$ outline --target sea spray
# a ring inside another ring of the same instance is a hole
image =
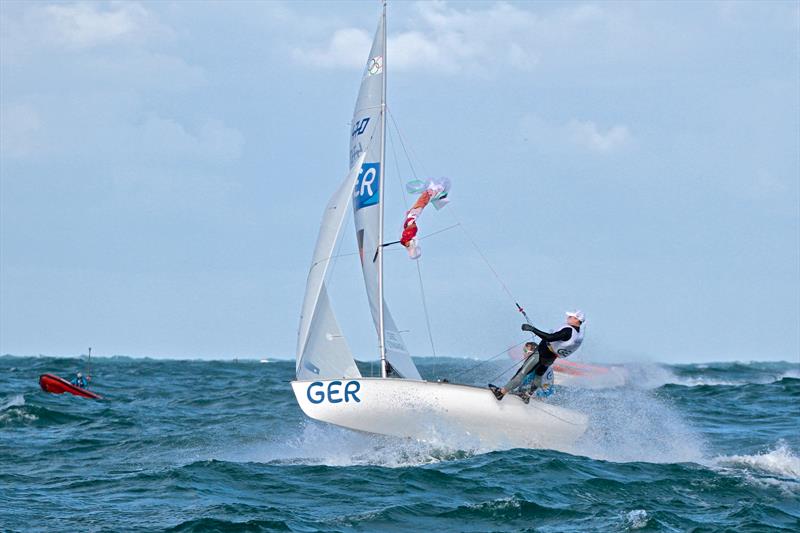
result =
[[[248,446],[218,456],[228,460],[260,462],[274,464],[292,464],[338,466],[373,465],[393,468],[414,466],[467,457],[476,452],[436,443],[421,442],[408,439],[357,432],[311,420],[304,420],[296,426],[289,428],[286,433],[273,436],[269,441]]]
[[[780,441],[768,451],[750,455],[741,455],[719,456],[714,461],[717,465],[742,468],[763,474],[777,476],[781,478],[800,482],[800,459],[785,441]]]
[[[702,438],[697,430],[692,428],[677,409],[668,400],[658,397],[655,391],[628,388],[624,389],[592,390],[578,389],[563,391],[559,403],[564,406],[580,411],[589,416],[589,429],[573,447],[574,452],[597,459],[620,462],[641,461],[663,463],[691,462],[702,460],[704,447]]]
[[[800,439],[798,432],[799,365],[790,363],[680,365],[649,365],[635,384],[592,391],[562,387],[546,401],[585,411],[593,425],[572,453],[537,449],[483,450],[468,442],[451,444],[446,433],[440,442],[425,444],[349,431],[308,419],[297,406],[289,385],[295,370],[293,360],[270,363],[135,360],[128,358],[93,359],[96,391],[110,399],[102,403],[39,391],[37,379],[42,372],[69,373],[75,361],[64,359],[0,357],[0,416],[19,412],[38,417],[36,421],[15,420],[0,427],[0,525],[10,531],[46,530],[53,523],[72,531],[296,530],[301,531],[508,531],[537,530],[567,533],[590,531],[795,531],[800,520],[800,481],[796,474]],[[469,370],[476,362],[452,359],[420,362],[445,377]],[[686,386],[696,378],[747,384]]]

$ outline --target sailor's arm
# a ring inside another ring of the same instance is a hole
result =
[[[572,328],[568,327],[565,327],[554,333],[549,333],[541,330],[527,323],[522,325],[521,329],[532,332],[546,342],[563,341],[567,341],[571,338],[572,332]]]

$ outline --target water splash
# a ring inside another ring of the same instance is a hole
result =
[[[715,459],[715,463],[721,466],[728,466],[747,469],[761,474],[774,475],[786,479],[800,481],[800,458],[794,453],[786,442],[780,440],[774,449],[764,453],[749,455],[741,455],[721,456]]]
[[[705,445],[698,432],[685,421],[683,415],[667,401],[658,397],[653,391],[632,389],[613,389],[604,391],[576,390],[564,394],[564,405],[589,415],[589,429],[577,443],[573,452],[593,458],[617,462],[630,462],[639,461],[659,463],[700,462],[704,456]]]
[[[394,437],[362,433],[314,421],[303,421],[288,434],[276,437],[269,442],[239,449],[220,458],[233,461],[247,461],[268,463],[337,466],[382,466],[392,468],[426,465],[442,461],[461,459],[476,454],[477,450],[467,450],[437,442],[422,442]]]

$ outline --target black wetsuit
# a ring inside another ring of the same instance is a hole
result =
[[[579,326],[566,326],[554,333],[550,333],[540,330],[534,326],[525,324],[523,328],[527,331],[530,331],[542,339],[538,349],[539,355],[539,363],[534,370],[537,376],[542,376],[553,363],[558,356],[549,346],[549,342],[564,341],[568,341],[571,337],[573,333],[573,329],[577,332],[581,331]]]
[[[558,356],[552,349],[548,343],[559,341],[568,341],[573,334],[573,329],[578,333],[579,327],[569,325],[554,333],[550,333],[540,330],[529,324],[523,324],[522,329],[533,333],[542,339],[536,350],[525,359],[523,363],[514,375],[503,388],[507,393],[515,390],[523,385],[526,376],[534,372],[535,376],[530,388],[530,394],[542,385],[542,377]],[[504,393],[501,393],[499,388],[490,385],[498,400],[502,399]]]

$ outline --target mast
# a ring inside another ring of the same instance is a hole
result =
[[[383,256],[384,228],[384,198],[385,166],[386,104],[386,90],[387,86],[386,79],[387,74],[386,65],[386,0],[384,0],[382,16],[383,42],[383,70],[381,100],[381,126],[380,167],[382,175],[379,181],[379,211],[378,286],[379,314],[379,339],[381,366],[381,377],[386,378],[387,374],[384,318]]]

